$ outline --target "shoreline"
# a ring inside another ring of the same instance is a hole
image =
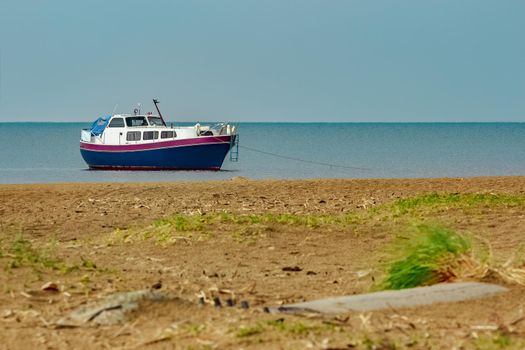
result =
[[[227,179],[204,179],[206,180],[198,179],[168,180],[162,181],[109,181],[93,182],[89,181],[69,182],[44,182],[22,183],[0,183],[0,187],[19,186],[43,186],[94,185],[126,184],[135,185],[141,185],[178,184],[213,183],[236,182],[250,182],[254,183],[263,182],[306,182],[329,181],[367,182],[372,181],[398,182],[401,181],[411,182],[416,181],[426,181],[433,182],[437,181],[474,180],[503,179],[516,179],[523,178],[525,182],[525,175],[477,175],[473,176],[461,176],[439,177],[394,177],[388,178],[374,177],[366,178],[362,177],[350,178],[334,178],[331,177],[327,178],[251,178],[243,176],[233,176]]]

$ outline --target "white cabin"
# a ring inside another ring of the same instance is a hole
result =
[[[110,145],[118,145],[152,143],[180,139],[187,139],[205,136],[235,135],[235,126],[223,123],[212,126],[202,126],[196,123],[194,126],[180,127],[182,126],[172,127],[164,126],[161,118],[157,115],[150,114],[144,115],[118,114],[109,117],[109,119],[99,118],[100,123],[98,132],[94,132],[95,128],[81,130],[81,142]]]

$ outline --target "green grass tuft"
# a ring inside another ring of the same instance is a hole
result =
[[[215,232],[223,230],[224,226],[228,224],[228,229],[234,239],[239,242],[244,242],[247,238],[251,242],[260,236],[264,236],[266,231],[272,231],[272,225],[302,226],[312,230],[320,227],[333,226],[345,227],[355,223],[355,215],[334,215],[326,214],[320,215],[306,214],[302,215],[292,214],[275,214],[271,213],[259,214],[237,214],[224,211],[215,213],[199,214],[178,214],[155,220],[147,226],[138,226],[125,229],[116,229],[113,233],[110,243],[114,240],[128,242],[153,239],[157,243],[170,243],[181,239],[188,240],[209,238]]]
[[[379,285],[379,289],[401,289],[434,284],[446,281],[451,278],[451,272],[450,267],[454,265],[454,260],[459,260],[462,255],[467,254],[470,250],[471,245],[468,239],[450,229],[441,226],[427,225],[418,225],[414,234],[404,238],[402,243],[396,244],[395,249],[402,255],[388,266],[386,279]]]
[[[501,194],[482,193],[464,194],[452,193],[454,194],[434,193],[422,195],[415,197],[396,200],[390,207],[400,215],[406,214],[418,209],[426,208],[429,209],[440,207],[457,208],[464,208],[484,206],[492,207],[501,206],[516,206],[525,204],[525,197],[521,196]]]
[[[200,215],[186,215],[178,214],[173,216],[157,220],[153,222],[153,227],[159,229],[166,228],[168,227],[178,232],[198,231],[202,231],[207,223],[207,217]]]
[[[259,335],[268,331],[274,330],[287,335],[302,336],[312,332],[319,332],[323,330],[335,330],[331,325],[321,324],[314,322],[305,323],[298,321],[287,321],[283,318],[262,322],[258,322],[254,325],[245,326],[238,329],[235,335],[240,338],[253,336],[254,335]]]
[[[287,322],[283,319],[278,319],[276,320],[268,321],[267,324],[273,328],[282,332],[298,335],[308,334],[309,332],[319,330],[321,327],[314,325],[307,325],[301,322]],[[329,328],[325,326],[325,328]]]
[[[9,244],[2,244],[2,256],[8,258],[7,268],[10,269],[24,266],[43,267],[66,272],[70,271],[76,267],[70,266],[60,259],[54,257],[49,251],[41,251],[33,247],[32,242],[19,236]]]
[[[525,340],[517,334],[507,333],[500,331],[490,334],[491,333],[481,335],[474,341],[474,345],[475,349],[484,350],[497,350],[501,349],[516,350],[520,349],[521,350],[525,348]]]
[[[77,264],[71,264],[66,261],[57,255],[55,251],[58,243],[53,240],[45,246],[35,246],[32,241],[23,237],[21,233],[12,240],[0,240],[0,258],[5,265],[5,269],[9,270],[26,267],[32,268],[36,272],[41,272],[41,269],[49,269],[63,273],[67,273],[79,270],[94,271],[108,271],[105,269],[99,269],[94,261],[81,259],[81,262]]]
[[[264,328],[260,323],[255,324],[257,325],[248,326],[239,328],[236,334],[237,337],[240,338],[250,337],[251,336],[263,333],[265,329]]]

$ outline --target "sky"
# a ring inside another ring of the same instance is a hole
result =
[[[422,122],[525,121],[525,1],[521,0],[247,0],[143,0],[98,0],[82,1],[60,0],[0,0],[0,122],[19,121],[90,121],[103,114],[131,112],[137,103],[142,103],[143,111],[154,111],[151,98],[157,98],[165,118],[171,121],[312,122]]]

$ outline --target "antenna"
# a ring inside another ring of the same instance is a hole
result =
[[[116,110],[118,107],[118,102],[114,107],[112,114],[113,115],[114,115]]]
[[[166,125],[166,124],[158,107],[157,104],[160,103],[157,99],[153,99],[153,102],[157,111],[162,122],[165,127]]]

